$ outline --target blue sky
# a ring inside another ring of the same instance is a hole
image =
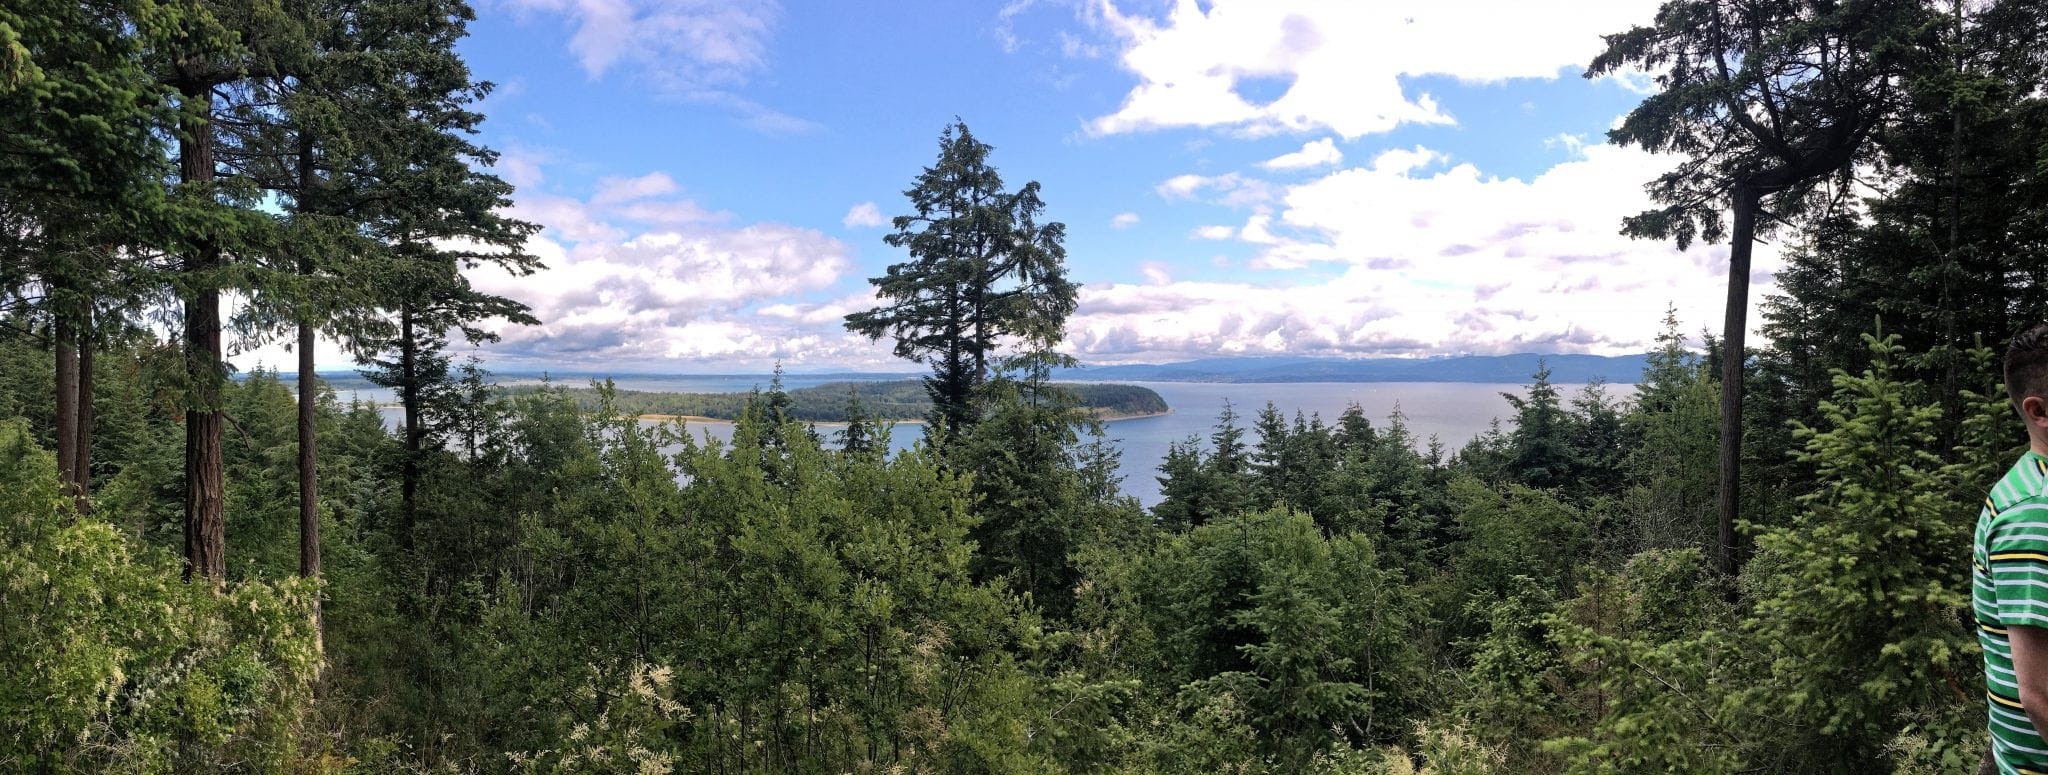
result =
[[[1633,242],[1616,235],[1620,217],[1646,206],[1639,186],[1671,161],[1603,144],[1605,129],[1641,99],[1644,77],[1580,78],[1602,35],[1651,18],[1653,0],[1595,0],[1566,4],[1443,0],[1187,0],[1014,0],[1010,2],[781,3],[765,0],[482,0],[463,51],[477,78],[495,82],[482,141],[502,153],[497,172],[519,186],[514,213],[546,228],[529,246],[550,268],[534,277],[474,276],[479,286],[532,304],[543,326],[509,328],[483,355],[493,366],[634,371],[758,371],[778,359],[794,370],[897,368],[886,347],[844,333],[839,318],[874,302],[866,280],[903,256],[883,244],[884,220],[907,210],[901,192],[935,155],[938,132],[957,115],[995,149],[993,160],[1011,186],[1039,180],[1051,218],[1067,224],[1070,275],[1084,286],[1067,347],[1088,363],[1153,362],[1222,355],[1287,353],[1351,357],[1520,352],[1641,352],[1670,302],[1691,328],[1718,317],[1726,249]],[[1777,260],[1767,246],[1759,260],[1760,299]]]

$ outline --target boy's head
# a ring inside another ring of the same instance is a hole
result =
[[[2010,400],[2025,422],[2029,435],[2037,449],[2048,443],[2048,323],[2034,325],[2013,339],[2006,354],[2004,366],[2004,379]]]

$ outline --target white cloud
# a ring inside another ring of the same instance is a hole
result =
[[[864,202],[850,208],[842,220],[842,225],[849,228],[869,228],[880,227],[888,225],[889,221],[881,212],[877,204],[873,202]]]
[[[1390,149],[1375,156],[1372,163],[1372,168],[1375,172],[1398,175],[1421,169],[1448,160],[1447,155],[1419,146],[1409,149]]]
[[[1300,150],[1269,159],[1259,165],[1269,170],[1298,170],[1337,164],[1342,161],[1343,155],[1330,137],[1304,144]]]
[[[1273,192],[1270,184],[1262,180],[1245,177],[1235,172],[1214,176],[1205,176],[1194,174],[1184,174],[1172,177],[1156,186],[1154,191],[1161,197],[1170,200],[1184,200],[1196,198],[1206,191],[1214,194],[1216,203],[1231,206],[1252,206],[1272,200]]]
[[[508,6],[521,14],[546,14],[565,19],[571,29],[566,45],[588,76],[594,79],[623,68],[664,95],[726,108],[743,123],[763,132],[794,133],[816,130],[818,125],[745,98],[735,91],[769,64],[769,41],[782,13],[778,0],[505,0]]]
[[[622,62],[642,68],[668,86],[696,88],[732,85],[766,64],[767,39],[780,14],[780,5],[772,0],[731,0],[711,3],[694,0],[510,0],[510,6],[520,11],[543,11],[568,17],[574,25],[568,46],[588,74],[596,78]]]
[[[1260,213],[1252,216],[1248,219],[1246,225],[1239,231],[1239,239],[1255,244],[1276,245],[1283,241],[1271,231],[1272,218],[1270,214]]]
[[[1258,273],[1227,280],[1162,282],[1149,272],[1143,284],[1087,283],[1070,327],[1070,347],[1088,362],[1154,361],[1222,354],[1399,355],[1519,352],[1639,353],[1649,346],[1667,303],[1675,303],[1688,327],[1720,320],[1727,246],[1696,245],[1682,252],[1669,243],[1632,240],[1619,234],[1620,219],[1650,205],[1640,185],[1668,167],[1671,159],[1609,145],[1585,145],[1580,155],[1528,179],[1497,177],[1423,147],[1383,151],[1366,166],[1339,170],[1276,192],[1272,212],[1253,212],[1241,228],[1204,227],[1196,237],[1235,237],[1258,248],[1249,263]],[[1751,326],[1761,321],[1754,307],[1771,289],[1771,275],[1782,263],[1774,246],[1759,244],[1753,275]],[[1194,251],[1174,267],[1207,264],[1208,253]]]
[[[532,276],[514,278],[488,268],[471,274],[478,289],[528,303],[540,326],[499,326],[502,341],[484,348],[495,363],[563,368],[707,368],[713,363],[730,368],[766,368],[774,358],[800,364],[890,367],[885,349],[843,331],[843,315],[874,303],[869,291],[818,302],[812,297],[832,293],[851,273],[853,250],[843,242],[812,229],[771,222],[729,225],[732,216],[671,195],[683,188],[667,174],[656,172],[636,177],[603,179],[589,198],[580,200],[531,188],[516,193],[512,215],[541,223],[547,230],[528,241],[528,249],[548,266]]]
[[[675,192],[679,187],[670,176],[661,172],[653,172],[642,176],[629,178],[605,177],[598,181],[596,194],[590,199],[590,204],[599,207],[633,201]]]
[[[1038,0],[1010,0],[997,12],[997,22],[994,33],[1002,50],[1007,53],[1016,53],[1021,43],[1014,30],[1015,18],[1037,4]]]
[[[524,189],[540,185],[545,180],[539,165],[545,159],[542,155],[516,148],[502,152],[493,168],[505,181],[510,183],[517,189]]]
[[[1136,213],[1127,211],[1119,213],[1112,218],[1109,225],[1116,229],[1126,229],[1139,223],[1141,217]]]
[[[1236,228],[1226,225],[1206,225],[1197,227],[1191,234],[1193,237],[1206,240],[1227,240],[1236,234]]]
[[[1581,154],[1587,145],[1586,137],[1580,134],[1566,133],[1560,133],[1542,141],[1545,149],[1564,149],[1568,154],[1577,155]]]
[[[1107,134],[1175,127],[1229,127],[1252,135],[1327,130],[1348,139],[1387,131],[1404,124],[1448,124],[1454,121],[1427,93],[1409,95],[1402,77],[1436,75],[1476,82],[1557,77],[1564,68],[1584,65],[1603,47],[1600,37],[1652,19],[1658,0],[1585,0],[1562,12],[1557,4],[1488,0],[1215,0],[1176,0],[1163,20],[1121,10],[1113,0],[1095,0],[1083,14],[1084,20],[1113,36],[1122,49],[1121,64],[1138,79],[1117,111],[1090,122],[1091,131]],[[1265,101],[1246,86],[1272,83],[1285,88],[1277,97]]]

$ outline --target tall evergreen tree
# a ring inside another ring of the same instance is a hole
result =
[[[1739,517],[1743,387],[1751,254],[1762,216],[1764,229],[1795,214],[1826,183],[1849,172],[1870,150],[1867,140],[1892,116],[1897,104],[1897,56],[1920,26],[1923,4],[1917,0],[1801,0],[1757,4],[1732,0],[1666,0],[1653,24],[1606,36],[1606,47],[1587,71],[1588,78],[1634,67],[1658,71],[1660,91],[1643,100],[1609,136],[1614,143],[1679,154],[1680,165],[1646,185],[1661,207],[1625,219],[1624,232],[1640,238],[1673,239],[1684,249],[1696,238],[1731,241],[1726,314],[1722,335],[1729,356],[1723,362],[1721,465],[1718,503],[1722,546],[1717,554],[1723,573],[1733,576],[1737,565],[1735,524]],[[1732,212],[1732,229],[1723,230],[1722,205]]]
[[[459,0],[432,5],[397,3],[385,9],[396,32],[405,35],[389,56],[407,66],[392,82],[380,85],[384,108],[403,110],[410,120],[369,123],[352,133],[363,170],[361,195],[368,203],[354,216],[378,247],[371,267],[354,269],[372,276],[367,301],[386,312],[385,326],[360,328],[359,348],[376,382],[395,388],[404,409],[404,457],[400,460],[402,520],[409,526],[416,515],[421,460],[445,420],[448,359],[444,351],[450,331],[474,345],[497,337],[480,324],[494,318],[517,324],[535,324],[524,303],[476,290],[463,272],[486,266],[523,276],[540,267],[537,258],[524,252],[525,241],[539,227],[504,215],[513,188],[487,170],[497,154],[470,139],[484,118],[472,108],[492,87],[475,81],[454,49],[472,12]]]
[[[1570,419],[1562,407],[1558,391],[1549,381],[1551,372],[1547,365],[1540,364],[1524,397],[1506,393],[1501,394],[1516,411],[1513,431],[1508,437],[1507,473],[1515,480],[1534,488],[1555,489],[1575,481],[1577,473],[1573,458]]]
[[[993,147],[974,138],[964,123],[957,121],[941,132],[939,160],[919,175],[913,188],[905,192],[914,212],[894,218],[894,232],[884,238],[888,245],[908,250],[910,260],[889,266],[886,276],[869,279],[886,305],[846,316],[846,328],[874,340],[892,338],[896,356],[931,365],[934,374],[924,380],[934,405],[928,426],[937,442],[947,444],[978,419],[974,404],[975,390],[987,380],[1005,339],[1018,338],[1056,342],[1063,338],[1065,320],[1075,307],[1077,286],[1066,279],[1063,223],[1039,221],[1044,209],[1036,180],[1011,193],[988,160]]]
[[[255,272],[236,273],[231,263],[259,255],[270,220],[254,208],[261,193],[237,175],[233,162],[248,149],[237,145],[249,128],[278,120],[266,90],[256,87],[259,81],[279,78],[304,62],[308,44],[301,23],[274,5],[197,2],[185,6],[177,42],[154,53],[165,83],[178,94],[176,199],[192,213],[175,249],[180,258],[175,282],[181,301],[186,370],[185,545],[188,573],[218,582],[225,577],[225,496],[222,391],[227,378],[223,352],[222,291],[248,285]]]
[[[123,245],[156,247],[174,219],[160,183],[167,172],[164,128],[175,122],[168,91],[149,69],[147,55],[153,47],[166,45],[182,9],[141,2],[80,4],[34,0],[0,8],[0,308],[33,307],[46,321],[54,364],[55,445],[61,472],[80,512],[87,508],[91,466],[95,318],[146,297],[144,274]]]

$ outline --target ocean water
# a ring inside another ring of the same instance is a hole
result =
[[[1433,436],[1451,453],[1488,429],[1494,418],[1510,418],[1514,410],[1501,393],[1523,394],[1525,385],[1477,383],[1222,383],[1136,382],[1159,393],[1173,410],[1169,415],[1110,422],[1104,429],[1121,450],[1121,489],[1149,507],[1158,501],[1157,469],[1171,443],[1197,435],[1205,443],[1227,401],[1239,416],[1247,444],[1257,441],[1249,427],[1259,411],[1269,402],[1284,412],[1291,422],[1295,412],[1318,417],[1332,426],[1350,403],[1357,403],[1378,430],[1388,426],[1387,418],[1399,407],[1419,450],[1426,450]],[[1626,398],[1634,393],[1631,385],[1606,385],[1605,390],[1612,399]],[[1579,394],[1583,385],[1557,385],[1566,398]]]
[[[1261,408],[1270,402],[1292,419],[1295,413],[1319,416],[1326,425],[1333,424],[1350,403],[1358,404],[1376,428],[1384,428],[1398,406],[1420,450],[1425,450],[1433,436],[1451,453],[1475,436],[1485,432],[1495,418],[1510,418],[1514,410],[1501,393],[1523,394],[1526,385],[1476,383],[1248,383],[1128,382],[1150,388],[1160,394],[1172,411],[1166,415],[1106,422],[1105,433],[1121,451],[1121,488],[1149,508],[1159,500],[1157,469],[1171,443],[1196,435],[1206,442],[1226,402],[1236,410],[1248,444],[1257,441],[1250,424]],[[766,383],[766,378],[742,376],[680,377],[616,377],[620,389],[689,392],[743,391]],[[729,440],[732,428],[727,422],[690,423],[686,429],[699,438]],[[907,449],[923,437],[920,424],[899,424],[892,433],[892,450]],[[392,400],[389,390],[340,391],[343,402],[352,394],[366,401],[385,402]],[[844,378],[816,379],[792,375],[784,380],[789,388],[799,388]],[[1632,385],[1606,385],[1610,399],[1624,400],[1634,393]],[[1566,400],[1582,391],[1583,385],[1557,385]],[[396,408],[385,408],[386,423],[396,426],[400,414]],[[820,425],[818,431],[829,439],[834,428]]]

